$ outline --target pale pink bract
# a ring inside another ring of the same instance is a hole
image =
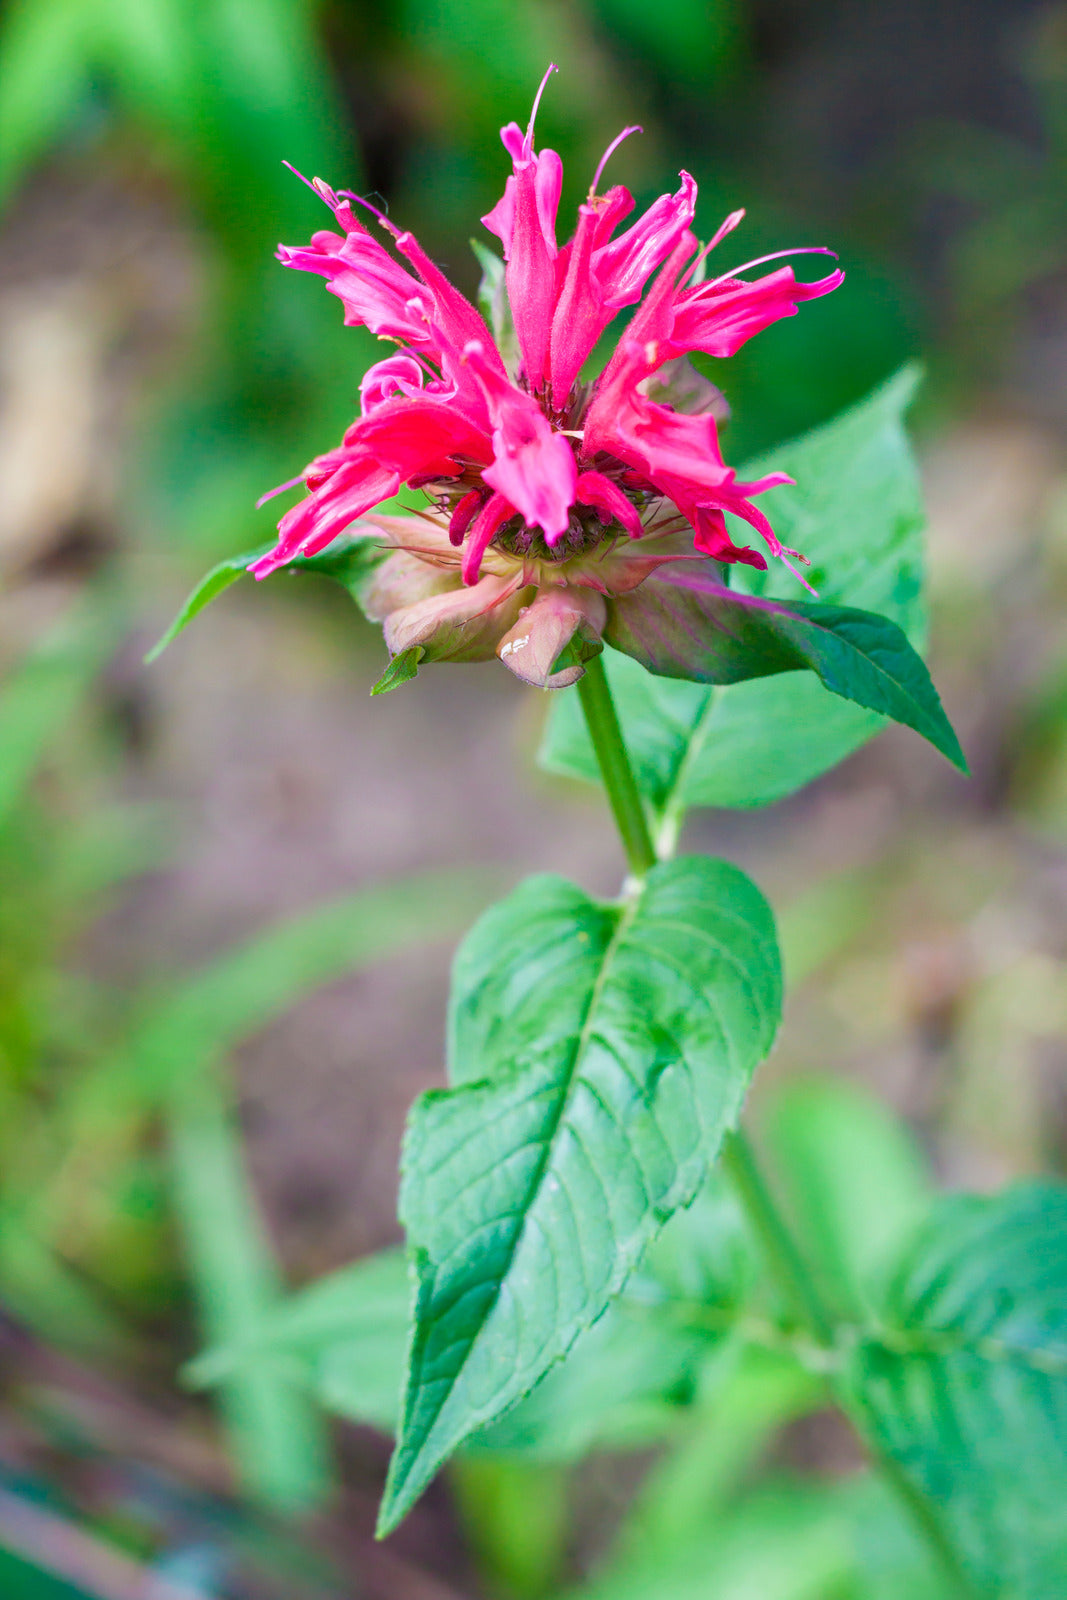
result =
[[[534,148],[534,120],[546,73],[526,133],[513,123],[501,131],[513,168],[500,203],[482,220],[504,246],[504,277],[518,351],[511,371],[479,312],[453,287],[412,238],[375,212],[402,261],[381,245],[353,210],[354,198],[312,181],[342,231],[318,231],[307,246],[278,248],[283,264],[320,274],[343,304],[346,325],[363,325],[401,348],[366,372],[361,389],[361,413],[338,448],[313,461],[303,475],[309,495],[281,517],[277,546],[250,567],[261,578],[295,558],[314,554],[404,486],[422,489],[457,555],[454,582],[481,589],[485,552],[495,549],[494,570],[514,567],[514,581],[494,577],[494,593],[604,585],[588,577],[595,553],[619,538],[650,540],[648,569],[687,556],[676,535],[690,528],[689,556],[766,566],[763,554],[730,538],[724,512],[754,526],[773,556],[790,557],[751,498],[785,479],[776,474],[743,484],[722,460],[717,434],[722,398],[690,370],[678,407],[666,376],[691,352],[728,357],[758,331],[841,284],[842,271],[802,284],[788,265],[750,281],[735,271],[697,282],[708,255],[737,225],[744,213],[733,212],[702,250],[692,230],[698,186],[684,171],[677,193],[662,196],[622,233],[616,231],[635,204],[621,185],[597,194],[603,160],[570,241],[559,246],[555,234],[563,167],[556,152]],[[613,317],[630,305],[638,306],[599,379],[583,384],[579,372]],[[546,642],[560,636],[564,618],[597,614],[596,604],[544,602],[528,608],[546,619]],[[420,603],[423,618],[449,611],[445,593]],[[457,593],[452,608],[470,619],[473,610]],[[414,518],[410,548],[420,545]],[[438,565],[445,550],[434,536]]]

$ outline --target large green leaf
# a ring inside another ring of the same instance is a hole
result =
[[[880,1330],[862,1339],[851,1360],[850,1377],[859,1417],[879,1451],[888,1455],[940,1523],[978,1594],[999,1600],[1057,1600],[1067,1589],[1067,1188],[1033,1183],[992,1198],[952,1197],[942,1202],[910,1244],[880,1308]]]
[[[382,1529],[394,1527],[450,1452],[530,1390],[617,1293],[661,1222],[694,1195],[725,1130],[734,1123],[749,1076],[773,1040],[780,1007],[780,972],[771,913],[755,887],[734,867],[702,857],[661,864],[622,905],[601,905],[561,878],[533,878],[480,920],[457,956],[450,1020],[450,1065],[455,1088],[426,1094],[413,1110],[405,1142],[401,1206],[419,1278],[403,1420],[382,1511]]]
[[[789,794],[837,763],[884,725],[878,714],[841,701],[811,676],[793,674],[715,688],[654,678],[627,658],[606,651],[605,660],[640,783],[657,809],[678,812],[691,805],[758,806]],[[886,614],[906,631],[913,644],[922,644],[921,564],[923,515],[918,476],[901,420],[918,381],[915,370],[907,368],[867,400],[819,430],[744,467],[744,478],[782,469],[797,481],[769,492],[760,500],[783,542],[803,551],[813,562],[808,575],[823,601]],[[549,769],[596,781],[598,773],[575,694],[565,690],[553,697],[542,761]],[[765,574],[736,566],[730,574],[734,589],[794,601],[799,591],[794,576],[774,562]]]
[[[609,610],[605,639],[658,675],[721,686],[809,669],[835,695],[903,723],[921,734],[963,771],[967,764],[925,666],[900,627],[879,614],[854,608],[796,601],[785,602],[739,593],[709,578],[691,572],[651,578],[638,590],[618,598]]]

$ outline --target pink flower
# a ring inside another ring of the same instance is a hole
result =
[[[508,666],[533,682],[557,681],[551,666],[566,642],[598,636],[609,580],[631,589],[665,560],[710,558],[766,566],[760,550],[735,544],[724,517],[727,512],[754,527],[773,556],[790,557],[751,498],[785,479],[779,474],[743,484],[723,461],[717,436],[722,399],[684,360],[692,351],[726,358],[761,329],[840,285],[839,269],[812,283],[799,283],[789,265],[752,280],[740,275],[774,256],[702,281],[708,255],[739,223],[744,213],[733,212],[702,249],[692,231],[698,186],[684,171],[677,192],[662,196],[620,233],[634,200],[620,185],[598,194],[603,167],[630,127],[608,147],[567,244],[555,238],[563,168],[555,151],[534,149],[534,120],[551,68],[540,86],[526,132],[512,123],[501,132],[513,169],[500,202],[483,220],[503,244],[505,285],[514,329],[515,369],[510,370],[483,319],[407,234],[374,212],[396,249],[392,255],[354,214],[356,199],[315,179],[310,186],[332,210],[339,231],[321,230],[306,247],[279,247],[283,264],[319,273],[344,306],[346,325],[365,325],[400,348],[366,372],[361,389],[361,413],[338,448],[312,462],[303,475],[309,494],[280,519],[278,545],[250,569],[260,578],[298,556],[313,555],[405,485],[424,492],[432,508],[417,519],[374,519],[395,549],[376,605],[393,652],[416,645],[441,659],[498,647]],[[638,306],[603,374],[592,384],[580,382],[580,370],[613,317],[630,305]],[[629,542],[646,546],[638,560],[621,558]],[[389,586],[397,605],[383,610]]]

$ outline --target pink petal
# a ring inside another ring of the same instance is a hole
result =
[[[638,300],[650,276],[668,257],[694,218],[698,185],[687,172],[681,171],[681,188],[673,195],[663,195],[620,237],[597,250],[594,265],[607,302],[617,310]]]
[[[463,583],[469,586],[478,582],[482,557],[497,532],[515,513],[514,508],[501,493],[496,493],[490,497],[472,524],[468,536],[468,541],[463,557],[461,572]]]
[[[248,569],[259,580],[298,556],[312,555],[324,548],[353,521],[369,509],[394,495],[401,485],[397,471],[381,466],[372,459],[364,458],[352,462],[332,476],[327,487],[309,496],[285,515],[279,524],[279,542],[273,550],[250,565]]]
[[[296,556],[313,554],[325,547],[355,519],[397,492],[401,483],[415,477],[450,477],[462,471],[457,458],[484,462],[490,459],[489,441],[450,404],[423,394],[415,398],[386,399],[368,416],[359,419],[347,430],[343,446],[314,461],[305,474],[310,494],[285,514],[278,525],[280,538],[277,547],[250,567],[261,578]]]
[[[506,261],[505,280],[525,375],[532,389],[539,387],[545,376],[555,295],[555,262],[557,251],[554,234],[555,213],[563,170],[556,152],[545,151],[532,160],[516,167],[514,178],[514,224],[509,245],[505,247]],[[546,227],[546,209],[551,205],[551,225]]]
[[[838,269],[814,283],[806,284],[797,281],[792,267],[784,267],[752,283],[735,280],[720,281],[683,290],[675,306],[670,338],[673,354],[698,350],[717,357],[730,357],[751,337],[778,320],[796,314],[799,304],[831,292],[841,284],[845,275]]]
[[[475,488],[467,492],[457,503],[450,517],[448,532],[450,542],[454,547],[461,545],[468,528],[485,501],[486,493],[483,489]]]
[[[386,401],[400,394],[412,397],[420,393],[423,385],[423,370],[411,355],[397,354],[373,365],[366,372],[360,386],[361,408],[364,416]]]
[[[605,522],[619,521],[633,539],[640,538],[644,530],[637,509],[614,483],[599,472],[587,470],[580,474],[577,481],[575,498],[577,502],[597,509]]]
[[[605,310],[604,297],[600,284],[592,270],[593,248],[601,219],[592,204],[579,207],[579,221],[575,236],[567,250],[565,278],[553,314],[550,337],[550,364],[552,380],[552,401],[556,411],[562,411],[581,367],[613,313]]]
[[[540,526],[550,545],[567,530],[570,507],[574,502],[577,473],[574,456],[567,438],[553,430],[534,400],[497,373],[487,362],[479,345],[471,344],[464,355],[485,396],[493,426],[493,463],[483,470],[483,478],[519,511],[529,527]]]

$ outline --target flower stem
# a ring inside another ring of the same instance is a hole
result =
[[[657,859],[643,802],[635,780],[601,657],[597,656],[586,663],[585,673],[578,682],[578,692],[607,795],[631,871],[642,878],[656,863]]]
[[[759,1169],[747,1136],[739,1129],[725,1135],[720,1159],[779,1286],[789,1299],[797,1317],[817,1345],[829,1349],[835,1344],[833,1322],[824,1305],[804,1259],[774,1201]]]
[[[807,1335],[823,1350],[832,1351],[836,1344],[834,1319],[825,1305],[802,1253],[768,1189],[746,1136],[739,1129],[724,1136],[720,1160],[764,1253],[769,1268]],[[601,658],[590,660],[577,688],[608,798],[632,874],[642,878],[658,859]],[[874,1459],[886,1483],[906,1509],[936,1557],[952,1593],[964,1600],[974,1600],[974,1591],[932,1505],[911,1482],[891,1456],[878,1451]],[[665,856],[673,853],[681,813],[666,832]],[[864,1409],[861,1395],[857,1407]]]

